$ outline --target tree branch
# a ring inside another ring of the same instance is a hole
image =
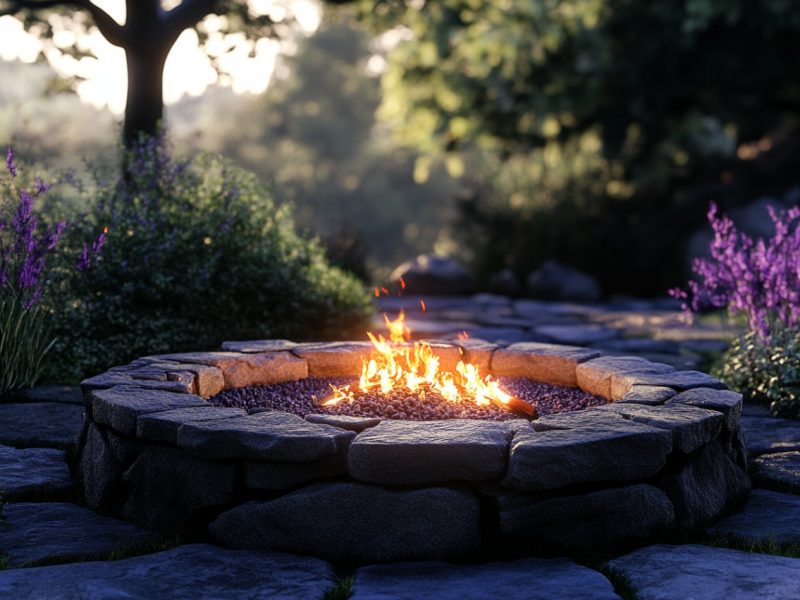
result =
[[[128,44],[129,39],[124,27],[115,21],[109,14],[89,0],[14,0],[6,9],[0,9],[0,16],[13,15],[23,10],[37,10],[51,8],[59,6],[71,6],[88,11],[92,17],[95,24],[103,35],[111,44],[124,48]]]
[[[194,26],[206,16],[222,9],[224,2],[217,0],[183,0],[179,5],[168,11],[165,15],[164,22],[168,31],[172,37],[177,38],[183,30]]]

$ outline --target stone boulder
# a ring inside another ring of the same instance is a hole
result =
[[[437,296],[442,295],[464,295],[473,293],[475,289],[475,283],[469,272],[452,258],[432,255],[420,255],[416,259],[403,263],[394,270],[391,276],[392,281],[397,281],[402,277],[406,284],[405,293],[409,294]]]
[[[552,260],[547,260],[539,268],[528,275],[527,282],[528,295],[534,298],[550,300],[586,302],[595,302],[601,300],[602,292],[599,282],[593,277],[579,270]]]
[[[377,486],[351,483],[311,484],[274,500],[248,502],[223,513],[209,525],[210,535],[226,547],[275,550],[297,554],[309,554],[332,560],[349,560],[375,562],[442,559],[469,555],[480,547],[480,514],[478,498],[466,491],[437,487],[405,491],[389,491]]]

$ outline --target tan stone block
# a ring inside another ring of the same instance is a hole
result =
[[[495,376],[525,377],[539,382],[576,387],[577,383],[576,368],[581,363],[599,356],[599,352],[585,348],[532,342],[514,344],[505,349],[496,350],[493,354],[491,360],[491,373]]]

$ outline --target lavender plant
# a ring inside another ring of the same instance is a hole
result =
[[[672,295],[683,300],[684,309],[694,314],[708,308],[728,309],[732,313],[745,316],[750,330],[734,341],[714,371],[727,384],[743,393],[747,400],[768,404],[773,414],[796,418],[800,417],[800,207],[777,211],[770,206],[769,212],[775,228],[775,235],[769,240],[756,240],[737,230],[730,218],[719,216],[717,206],[712,203],[708,215],[714,235],[710,248],[710,258],[697,258],[692,267],[698,279],[688,283],[688,290],[677,289],[669,291]]]
[[[49,283],[48,263],[52,271],[53,262],[58,260],[58,246],[67,225],[63,220],[50,227],[41,224],[37,216],[34,204],[49,188],[37,177],[33,191],[19,188],[14,181],[18,173],[13,153],[9,148],[6,158],[6,169],[11,179],[5,187],[8,194],[0,208],[0,395],[9,391],[33,385],[41,374],[44,360],[54,342],[51,333],[51,311],[43,298]],[[105,241],[105,235],[101,235],[79,258],[78,268],[87,268],[93,256],[99,252]]]

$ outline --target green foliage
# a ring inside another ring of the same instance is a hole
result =
[[[353,592],[354,576],[347,576],[345,577],[337,577],[337,581],[335,587],[325,593],[325,597],[324,595],[325,600],[347,600],[352,596]]]
[[[52,329],[48,312],[41,304],[27,309],[18,294],[5,293],[0,296],[0,396],[10,391],[32,386],[36,383],[43,369],[43,361],[54,343],[51,334]]]
[[[790,418],[800,418],[800,330],[782,329],[768,339],[763,339],[752,331],[736,339],[722,357],[721,365],[714,373],[730,387],[742,393],[746,401],[768,405],[773,415]]]
[[[92,208],[78,231],[108,227],[108,240],[103,253],[81,280],[66,276],[61,289],[54,363],[63,370],[52,374],[54,379],[74,379],[145,354],[217,348],[222,340],[282,337],[301,339],[346,335],[355,327],[361,327],[370,310],[368,295],[358,281],[326,263],[319,244],[296,234],[288,205],[276,206],[269,191],[255,177],[214,156],[204,155],[185,162],[173,162],[161,144],[148,143],[128,157],[126,178],[109,183],[98,182]]]
[[[763,2],[696,0],[633,2],[626,0],[513,1],[509,0],[444,0],[437,2],[382,2],[363,0],[364,18],[382,29],[403,25],[401,40],[389,53],[380,115],[411,145],[426,155],[417,163],[423,173],[433,158],[442,160],[454,174],[467,173],[484,187],[462,207],[462,222],[453,235],[459,248],[471,247],[478,269],[510,267],[522,272],[550,257],[566,259],[600,276],[607,289],[631,293],[663,293],[685,266],[680,246],[684,236],[702,224],[705,205],[744,163],[737,158],[737,149],[796,122],[796,107],[800,101],[800,66],[792,50],[800,30],[800,4],[785,1]]]
[[[350,24],[346,13],[327,13],[319,31],[299,43],[296,55],[280,58],[278,73],[286,73],[285,77],[275,76],[264,96],[248,102],[230,96],[224,107],[207,105],[201,127],[204,146],[226,155],[273,183],[276,189],[296,206],[296,222],[326,239],[343,237],[342,243],[332,242],[334,258],[340,258],[342,247],[354,233],[363,241],[360,251],[367,250],[368,265],[373,272],[378,267],[394,267],[407,258],[431,250],[450,215],[448,211],[456,184],[442,168],[433,168],[424,184],[414,181],[416,153],[398,145],[376,119],[375,112],[380,100],[380,77],[370,68],[370,37]],[[339,262],[349,268],[354,265],[353,256]],[[355,261],[356,270],[364,270]]]

